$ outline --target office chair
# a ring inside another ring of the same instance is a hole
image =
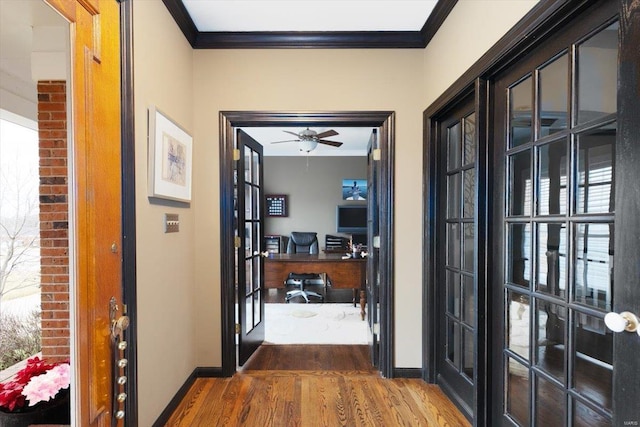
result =
[[[324,282],[319,274],[315,273],[290,273],[285,281],[285,286],[295,286],[300,288],[288,291],[285,300],[287,303],[293,298],[297,296],[302,296],[305,300],[309,304],[309,296],[320,298],[321,302],[325,298],[319,293],[306,290],[304,286],[311,285],[323,285]],[[287,245],[287,254],[304,253],[313,255],[317,255],[319,251],[317,233],[313,232],[292,232]]]

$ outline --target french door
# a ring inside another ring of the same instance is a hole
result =
[[[380,277],[379,273],[380,259],[379,237],[380,233],[379,198],[380,174],[380,161],[376,160],[376,154],[380,149],[377,129],[374,129],[370,138],[367,153],[367,182],[368,186],[367,193],[367,249],[368,255],[366,288],[368,332],[368,340],[372,364],[376,367],[380,366],[381,353],[380,348],[380,333],[379,329],[380,321]]]
[[[476,225],[476,118],[473,95],[469,97],[446,115],[439,123],[439,138],[435,152],[438,181],[437,202],[437,220],[435,232],[436,240],[445,244],[435,245],[435,288],[437,305],[436,326],[436,382],[470,420],[474,413],[473,406],[475,375],[477,305],[476,243],[475,235]]]
[[[639,194],[625,177],[638,175],[640,163],[627,161],[626,156],[639,154],[638,136],[620,134],[617,98],[619,43],[618,1],[600,2],[497,77],[493,93],[495,108],[493,158],[493,331],[503,331],[496,336],[492,369],[494,381],[494,416],[504,425],[537,426],[580,426],[639,425],[640,411],[624,406],[624,401],[637,408],[625,395],[625,390],[638,389],[640,364],[637,360],[639,335],[624,333],[615,336],[603,319],[609,311],[639,308],[638,274],[629,274],[640,262],[640,242],[637,223],[625,217],[638,215]],[[620,295],[635,296],[635,300],[621,300]],[[619,369],[625,369],[625,375],[613,375]],[[630,137],[635,138],[635,144],[627,144]]]
[[[263,151],[261,145],[242,130],[237,130],[237,147],[239,154],[235,178],[235,199],[237,203],[236,216],[236,233],[238,244],[236,259],[237,282],[237,316],[239,327],[238,341],[239,355],[239,364],[243,365],[264,340],[265,331],[264,316],[264,265],[262,253],[262,244],[264,237],[263,171],[262,166]]]

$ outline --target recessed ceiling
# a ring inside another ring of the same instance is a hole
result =
[[[259,0],[162,0],[190,44],[197,49],[274,48],[422,48],[426,46],[455,5],[458,0],[279,0],[275,1]]]
[[[190,0],[182,0],[198,31],[203,32],[306,31],[420,31],[436,5],[437,0],[417,0],[405,1],[399,0],[383,1],[353,0],[349,1],[287,0],[274,1]]]

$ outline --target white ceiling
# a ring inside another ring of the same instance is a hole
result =
[[[342,147],[335,147],[324,144],[320,144],[308,155],[317,156],[366,156],[366,150],[373,128],[369,127],[311,127],[310,129],[314,130],[319,133],[332,129],[339,133],[338,135],[325,138],[325,140],[343,142]],[[289,142],[272,144],[273,141],[295,140],[296,137],[287,133],[283,132],[284,129],[297,133],[307,128],[305,127],[255,127],[251,128],[242,128],[247,134],[260,143],[263,147],[263,154],[266,156],[306,156],[308,153],[300,151],[298,142]]]
[[[254,0],[181,0],[197,28],[201,32],[240,32],[273,31],[420,31],[436,4],[438,0],[393,0],[389,1],[373,0],[282,0],[276,1]]]
[[[37,87],[32,78],[31,63],[31,56],[33,49],[33,27],[54,27],[69,26],[63,18],[41,0],[0,0],[0,108],[25,116],[31,120],[36,120],[36,109]]]

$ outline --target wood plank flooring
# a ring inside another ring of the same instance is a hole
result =
[[[446,426],[459,427],[471,425],[435,385],[428,384],[418,379],[382,379],[369,362],[368,346],[326,345],[262,345],[242,369],[230,378],[198,378],[166,425],[172,427],[205,426],[282,427],[296,426],[309,427],[360,426],[364,427],[427,426]]]

